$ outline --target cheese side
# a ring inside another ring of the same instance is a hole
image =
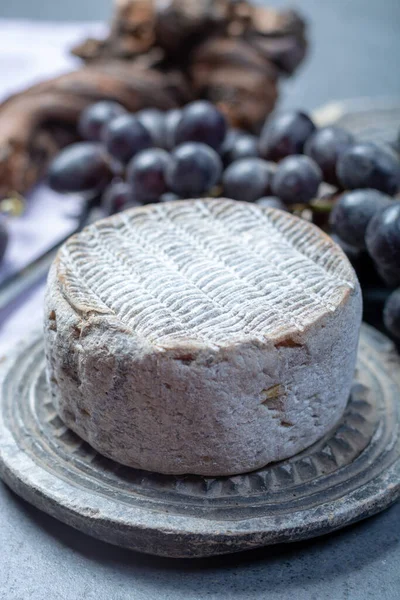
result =
[[[48,380],[55,405],[65,423],[103,455],[135,468],[173,474],[231,475],[246,472],[296,454],[323,436],[340,418],[346,405],[354,373],[361,316],[361,295],[357,278],[345,255],[324,233],[310,224],[284,212],[245,203],[220,199],[171,202],[133,209],[94,224],[72,238],[61,248],[49,274],[45,304],[45,342]]]

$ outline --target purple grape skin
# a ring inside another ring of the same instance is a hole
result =
[[[92,142],[78,142],[67,147],[63,150],[54,158],[49,167],[48,174],[48,181],[50,188],[60,193],[89,192],[102,191],[113,177],[109,159],[102,145]]]
[[[340,196],[332,210],[330,218],[330,224],[337,235],[345,242],[356,248],[365,249],[365,236],[368,224],[374,215],[379,211],[387,207],[393,202],[390,196],[388,196],[376,190],[364,189],[345,192]]]
[[[242,158],[259,157],[258,146],[258,139],[253,135],[245,133],[236,132],[232,135],[231,133],[231,139],[224,149],[225,142],[220,152],[224,165],[228,165],[235,161]]]
[[[272,174],[269,163],[259,158],[243,158],[232,163],[225,171],[222,179],[224,191],[224,195],[229,198],[249,202],[253,202],[269,193]]]
[[[365,238],[367,249],[375,264],[379,273],[386,283],[392,286],[400,285],[400,201],[392,201],[391,205],[375,214],[368,225]]]
[[[339,127],[333,126],[328,126],[315,131],[307,141],[304,148],[304,153],[315,161],[321,169],[323,174],[323,181],[338,187],[339,183],[336,172],[336,167],[338,159],[354,142],[354,136],[349,132]]]
[[[103,193],[101,205],[106,215],[111,215],[122,211],[129,207],[138,206],[141,204],[135,199],[132,186],[128,183],[124,181],[112,181]]]
[[[273,196],[266,196],[259,198],[255,203],[262,207],[266,207],[273,208],[287,212],[288,211],[288,207],[277,197]]]
[[[218,151],[223,143],[227,130],[227,124],[224,115],[210,102],[203,100],[199,100],[189,104],[182,109],[182,114],[175,131],[175,146],[191,141],[205,144]]]
[[[172,109],[165,114],[165,148],[168,150],[172,150],[175,146],[175,134],[177,126],[181,119],[182,115],[182,109]]]
[[[110,167],[113,173],[115,178],[121,178],[123,179],[125,177],[126,165],[122,163],[118,160],[110,156]]]
[[[272,176],[271,168],[268,162],[259,158],[242,158],[230,164],[223,174],[222,181],[225,196],[234,200],[241,200],[244,202],[254,202],[269,193]]]
[[[338,180],[345,189],[354,189],[369,188],[381,191],[390,195],[394,195],[398,190],[400,186],[400,161],[396,154],[387,148],[370,142],[355,144],[347,149],[339,158],[337,164],[337,172]]]
[[[148,108],[140,111],[135,114],[136,118],[141,122],[151,135],[154,147],[165,148],[166,140],[166,136],[165,113],[158,109],[152,108]]]
[[[392,336],[400,340],[400,288],[399,288],[391,293],[384,306],[383,318],[385,326]]]
[[[319,186],[322,181],[322,172],[318,165],[310,158],[302,155],[287,157],[280,162],[272,180],[272,190],[273,194],[281,199],[286,204],[303,204],[307,203],[316,196]]]
[[[331,239],[341,248],[351,262],[354,267],[357,262],[362,255],[369,255],[356,247],[351,245],[346,242],[335,233],[330,233]]]
[[[232,149],[235,142],[243,135],[247,134],[242,130],[234,128],[228,128],[224,141],[219,150],[219,153],[221,157],[224,167],[226,167],[232,162],[231,155]]]
[[[1,263],[4,257],[8,243],[9,237],[8,231],[5,224],[1,218],[0,221],[0,263]]]
[[[126,113],[125,107],[114,101],[102,101],[91,105],[84,109],[81,114],[78,123],[78,130],[80,134],[84,139],[92,141],[101,141],[103,129],[105,125],[115,118]]]
[[[167,168],[171,160],[169,153],[163,149],[157,148],[151,148],[142,151],[135,156],[128,165],[127,174],[127,180],[132,186],[138,199],[146,203],[156,201],[163,193],[167,192],[166,175]]]
[[[292,111],[279,114],[266,120],[260,135],[259,146],[260,157],[277,162],[290,155],[296,155],[302,153],[306,142],[316,129],[314,124],[307,114],[297,111]]]
[[[106,147],[109,153],[115,158],[124,163],[127,163],[137,153],[153,145],[153,141],[150,133],[144,126],[134,115],[127,114],[116,118],[111,121],[105,126],[103,138]]]
[[[178,195],[182,198],[189,197],[195,197],[204,194],[209,191],[219,182],[222,172],[222,163],[218,154],[210,147],[204,144],[195,142],[190,142],[181,145],[174,149],[171,155],[171,160],[167,168],[166,177],[167,184],[170,190]]]

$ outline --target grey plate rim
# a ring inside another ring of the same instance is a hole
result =
[[[335,124],[339,119],[352,113],[359,113],[364,114],[373,111],[400,110],[400,96],[395,96],[391,95],[383,96],[378,96],[373,97],[369,96],[354,97],[329,101],[319,106],[312,111],[312,115],[313,119],[319,127]]]

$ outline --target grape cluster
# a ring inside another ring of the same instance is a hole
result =
[[[386,284],[388,293],[383,310],[383,320],[386,327],[393,337],[400,341],[400,201],[375,189],[366,188],[343,192],[339,197],[332,210],[330,220],[333,231],[337,234],[339,242],[358,272],[361,283],[364,287],[365,296],[372,281],[375,286],[380,285],[380,281]],[[376,322],[376,315],[372,315],[374,321]]]
[[[127,113],[123,107],[113,102],[101,102],[88,107],[81,115],[78,127],[80,134],[86,140],[67,147],[56,157],[49,168],[48,179],[51,188],[61,193],[81,192],[102,195],[104,212],[111,214],[131,206],[213,193],[214,188],[221,182],[223,163],[219,152],[227,136],[227,125],[222,113],[208,101],[196,101],[181,109],[177,109],[164,113],[156,109],[146,109],[134,114]],[[243,138],[252,137],[242,133]]]
[[[311,119],[302,112],[285,113],[266,122],[259,137],[238,129],[229,128],[223,115],[214,105],[206,101],[197,101],[165,113],[155,109],[145,109],[131,115],[116,102],[103,101],[87,107],[81,115],[78,128],[83,141],[67,147],[55,158],[50,167],[48,177],[50,187],[60,193],[80,192],[89,195],[102,195],[104,212],[111,214],[128,207],[151,202],[160,202],[207,195],[223,195],[239,200],[251,202],[259,201],[286,210],[291,206],[309,203],[315,196],[329,166],[318,165],[321,144],[316,141],[312,156],[302,156],[306,144],[317,131]],[[342,149],[347,134],[339,130],[337,144],[334,131],[325,162],[330,162]]]
[[[322,182],[334,187],[327,204],[332,211],[329,225],[352,262],[361,253],[371,258],[380,277],[391,287],[400,286],[400,203],[393,199],[400,187],[400,160],[393,148],[371,143],[361,143],[350,133],[336,126],[318,128],[307,114],[297,111],[288,111],[269,118],[262,128],[259,136],[229,127],[222,113],[209,101],[197,101],[165,113],[155,109],[145,109],[131,115],[119,104],[104,101],[90,106],[81,114],[78,131],[84,140],[66,148],[56,157],[50,167],[48,180],[51,187],[60,193],[77,192],[101,196],[104,212],[108,215],[132,206],[210,195],[215,197],[222,196],[301,214],[305,207],[319,225],[316,212],[316,198],[321,198]],[[393,335],[399,335],[400,309],[400,292],[396,291],[388,300],[384,314],[385,323]]]

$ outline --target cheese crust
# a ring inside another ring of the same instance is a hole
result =
[[[57,410],[65,423],[103,455],[136,468],[171,474],[231,475],[249,471],[298,453],[324,435],[339,420],[347,403],[354,372],[362,310],[360,288],[354,271],[341,249],[317,227],[281,211],[228,199],[179,201],[136,208],[96,223],[68,240],[60,250],[49,274],[45,305],[45,340],[48,380]]]

